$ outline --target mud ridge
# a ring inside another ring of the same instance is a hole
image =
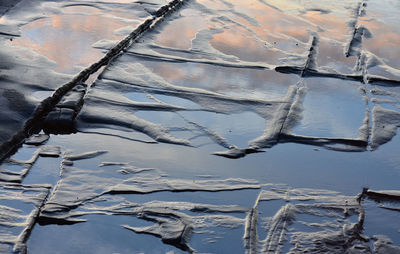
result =
[[[267,70],[272,69],[270,65],[260,63],[260,64],[241,62],[237,63],[225,61],[219,60],[221,61],[214,60],[194,59],[186,58],[175,56],[170,56],[158,54],[147,54],[136,52],[127,52],[127,54],[137,57],[148,59],[153,59],[158,61],[162,61],[176,63],[191,63],[204,64],[231,68],[248,69],[254,69]]]
[[[368,74],[367,79],[370,84],[372,84],[385,87],[399,87],[400,85],[400,80],[390,79],[383,77],[375,75],[369,75]]]
[[[301,67],[293,66],[277,66],[276,68],[275,66],[275,71],[286,74],[296,74],[303,77],[313,77],[332,78],[344,80],[355,81],[363,82],[364,78],[363,75],[355,74],[345,74],[337,72],[329,72],[321,70],[309,69],[305,69]]]
[[[363,191],[363,195],[373,200],[379,201],[377,202],[383,201],[400,202],[400,191],[398,190],[373,190],[367,189]]]
[[[368,141],[362,139],[358,139],[336,138],[328,138],[320,137],[304,136],[292,134],[281,134],[281,136],[280,141],[283,143],[288,142],[292,142],[296,143],[313,145],[317,146],[321,146],[335,150],[335,149],[334,145],[338,144],[351,146],[356,147],[354,148],[358,147],[363,150],[364,152],[368,145]]]
[[[371,143],[370,145],[372,150],[376,150],[380,146],[390,141],[396,134],[399,127],[400,129],[400,112],[393,110],[385,108],[379,105],[375,105],[372,111],[372,118]]]
[[[27,253],[27,248],[26,243],[35,225],[39,218],[40,212],[45,203],[50,192],[50,188],[48,187],[42,200],[39,205],[35,207],[33,211],[30,213],[27,221],[27,225],[18,237],[13,249],[14,253]]]
[[[274,117],[273,115],[272,123],[270,127],[265,129],[264,134],[260,137],[256,139],[249,142],[250,147],[259,148],[267,148],[273,146],[279,142],[280,136],[285,127],[285,123],[288,119],[289,114],[291,109],[295,103],[298,95],[304,88],[300,88],[294,85],[289,88],[285,97],[285,103],[281,104],[275,112]]]
[[[239,148],[235,146],[231,146],[228,150],[219,152],[217,152],[211,153],[214,155],[223,157],[231,159],[238,159],[244,157],[249,154],[267,152],[263,150],[255,147],[243,148]]]
[[[13,207],[14,205],[9,206],[1,205],[0,208],[0,213],[2,214],[2,218],[0,222],[0,226],[9,229],[14,229],[0,234],[0,243],[11,245],[13,253],[27,253],[27,248],[26,243],[37,221],[41,208],[44,204],[50,190],[51,186],[47,185],[24,185],[8,183],[2,183],[0,186],[0,192],[1,200],[11,200],[15,202],[20,202],[32,205],[32,207],[28,214],[24,215],[22,210]],[[19,232],[18,228],[23,228]]]
[[[273,69],[277,72],[287,74],[296,74],[302,77],[320,77],[333,78],[347,80],[358,81],[363,82],[363,75],[357,74],[344,74],[339,72],[331,71],[333,72],[328,72],[319,68],[318,67],[317,61],[319,42],[319,34],[313,34],[310,38],[310,47],[305,61],[304,66],[287,66],[285,65],[281,66],[277,66]]]
[[[364,1],[359,2],[356,9],[354,11],[354,19],[349,22],[348,25],[352,32],[349,41],[346,46],[345,49],[345,56],[347,57],[352,56],[356,56],[360,54],[361,47],[362,43],[362,39],[365,38],[367,39],[372,37],[372,35],[368,29],[362,25],[358,25],[358,21],[360,17],[365,16],[366,14],[367,0],[362,0]]]
[[[310,69],[313,70],[317,68],[316,57],[317,59],[318,50],[319,38],[316,34],[314,35],[313,35],[311,40],[311,44],[305,65],[303,71],[302,69],[301,77],[303,77],[306,71]]]
[[[195,253],[195,250],[190,247],[188,242],[189,242],[193,229],[190,217],[182,213],[174,211],[165,211],[165,209],[150,209],[146,208],[140,213],[139,217],[145,220],[151,221],[156,223],[156,225],[140,228],[136,227],[132,227],[128,225],[123,225],[121,226],[136,233],[142,233],[154,235],[160,238],[164,243],[172,245],[182,250],[187,251],[190,253]]]
[[[363,75],[355,74],[345,74],[337,72],[328,72],[321,70],[316,70],[310,69],[304,70],[304,68],[295,66],[277,66],[276,68],[275,66],[275,71],[286,74],[296,74],[300,76],[307,77],[323,77],[340,79],[344,80],[357,81],[363,82]]]
[[[261,194],[262,196],[262,191],[261,191],[258,196],[256,200],[254,205],[247,214],[245,221],[245,228],[243,237],[245,252],[247,254],[253,254],[257,253],[258,249],[258,235],[257,231],[258,219],[258,204],[260,200]]]

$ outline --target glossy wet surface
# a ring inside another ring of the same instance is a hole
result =
[[[400,162],[398,158],[400,117],[399,104],[400,58],[397,4],[391,1],[343,1],[339,3],[324,1],[230,1],[188,0],[180,7],[169,8],[169,13],[98,73],[88,85],[76,85],[43,121],[44,133],[34,136],[0,166],[0,177],[4,191],[2,210],[14,223],[0,222],[2,251],[22,252],[25,248],[31,253],[254,253],[380,253],[399,252],[400,240]],[[7,140],[29,117],[38,103],[84,68],[99,60],[102,55],[149,18],[161,16],[157,10],[170,1],[23,1],[6,12],[0,21],[1,56],[5,64],[0,63],[1,104],[5,108],[0,115],[2,140]],[[75,133],[68,134],[72,125]],[[29,195],[36,195],[34,202]]]

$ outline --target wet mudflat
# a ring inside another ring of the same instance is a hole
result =
[[[399,5],[392,1],[291,1],[258,0],[246,1],[201,0],[173,1],[22,1],[0,7],[0,105],[0,132],[2,163],[0,167],[1,192],[0,249],[5,253],[230,253],[400,253],[400,160],[397,155],[400,145],[397,130],[400,126],[400,56]]]

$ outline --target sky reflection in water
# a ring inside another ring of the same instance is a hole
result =
[[[396,158],[400,140],[398,136],[377,150],[360,153],[332,151],[317,147],[291,143],[280,143],[262,153],[252,154],[237,160],[229,160],[211,154],[225,149],[203,135],[197,139],[201,145],[192,147],[181,146],[162,143],[148,144],[105,135],[79,133],[66,136],[52,136],[49,144],[62,146],[63,150],[70,149],[75,153],[104,149],[109,153],[93,159],[79,161],[73,166],[84,169],[96,169],[102,161],[133,162],[137,167],[156,168],[167,178],[200,179],[200,175],[208,175],[212,178],[236,178],[255,179],[262,183],[283,183],[293,188],[298,187],[335,190],[348,195],[356,195],[365,187],[376,189],[398,189],[399,169],[400,162]],[[205,31],[204,36],[209,36],[208,43],[198,42],[203,48],[215,54],[202,54],[203,59],[224,57],[234,62],[266,62],[273,65],[291,65],[306,59],[310,45],[310,36],[316,31],[321,37],[317,61],[320,66],[327,66],[343,73],[352,73],[357,57],[344,58],[344,47],[351,33],[347,21],[352,18],[350,8],[355,6],[354,0],[338,3],[327,11],[318,5],[305,8],[294,1],[240,1],[225,2],[202,0],[197,2],[219,12],[210,14],[200,9],[192,10],[190,5],[178,15],[161,25],[159,29],[141,38],[138,44],[160,47],[154,51],[167,55],[179,55],[178,50],[190,50],[199,31]],[[150,74],[178,87],[204,89],[234,98],[261,99],[282,99],[287,93],[289,87],[298,84],[306,87],[307,93],[304,100],[302,118],[293,130],[295,134],[309,136],[356,138],[368,108],[372,108],[375,104],[366,105],[361,89],[365,85],[360,82],[329,78],[304,78],[294,74],[282,74],[273,70],[239,69],[194,63],[169,63],[156,59],[151,60],[140,57],[122,56],[113,64],[135,75],[135,71],[125,67],[131,63],[139,63],[150,70]],[[126,26],[127,22],[105,17],[99,9],[88,7],[67,7],[64,13],[35,21],[22,27],[22,37],[15,40],[15,44],[28,47],[56,62],[56,70],[65,73],[74,73],[102,57],[103,51],[90,47],[100,39],[118,40],[123,37],[113,34],[116,29]],[[241,147],[247,147],[247,142],[261,135],[270,122],[250,110],[221,115],[211,111],[195,111],[202,107],[189,99],[137,90],[126,92],[117,88],[112,92],[119,93],[134,102],[154,102],[153,96],[162,102],[193,110],[179,112],[163,111],[131,110],[135,116],[167,128],[174,136],[187,138],[193,136],[193,130],[179,132],[179,128],[190,126],[190,121],[194,121],[221,135],[231,143]],[[130,247],[125,244],[132,238],[139,244],[145,240],[149,245],[137,250],[149,251],[150,244],[158,247],[158,251],[176,250],[171,246],[159,244],[159,239],[146,235],[127,234],[119,225],[128,223],[143,226],[148,224],[136,218],[91,215],[88,222],[69,227],[48,226],[35,228],[29,243],[33,252],[39,252],[42,240],[52,236],[54,242],[44,248],[50,253],[60,246],[61,239],[77,230],[82,232],[62,244],[74,246],[77,251],[95,245],[95,252],[126,251]],[[398,67],[396,44],[400,39],[398,35],[391,26],[379,21],[360,18],[359,22],[367,25],[375,37],[363,41],[363,47],[383,58],[394,68]],[[216,203],[230,201],[251,207],[257,195],[256,191],[211,194],[186,193],[179,196],[167,193],[138,196],[129,195],[133,202],[157,199],[194,201]],[[27,183],[39,183],[44,179],[56,180],[59,172],[48,168],[42,172],[38,168],[55,166],[41,162],[34,166],[31,173],[39,175],[28,176]],[[95,130],[132,138],[151,140],[143,134],[110,129]],[[373,218],[367,232],[381,232],[378,223]],[[201,248],[201,236],[193,239],[193,246]],[[242,228],[232,233],[235,238],[241,238]],[[106,176],[116,174],[117,167],[112,167]],[[82,235],[91,235],[85,243],[80,242]],[[108,238],[110,231],[119,237]],[[100,86],[93,89],[108,91]],[[112,75],[112,68],[104,72]],[[396,237],[391,228],[390,237]],[[98,246],[106,240],[111,243]],[[385,39],[391,42],[382,46]],[[375,211],[377,218],[382,213]],[[217,246],[225,245],[222,240]]]

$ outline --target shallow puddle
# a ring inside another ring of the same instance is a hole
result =
[[[95,49],[91,46],[96,42],[103,39],[115,40],[119,40],[123,37],[115,35],[114,31],[128,24],[106,16],[97,8],[90,6],[67,6],[62,9],[64,13],[50,16],[32,22],[21,27],[21,37],[14,40],[12,44],[16,45],[26,47],[40,54],[57,63],[55,70],[59,72],[74,74],[101,58],[104,53],[100,50]]]

